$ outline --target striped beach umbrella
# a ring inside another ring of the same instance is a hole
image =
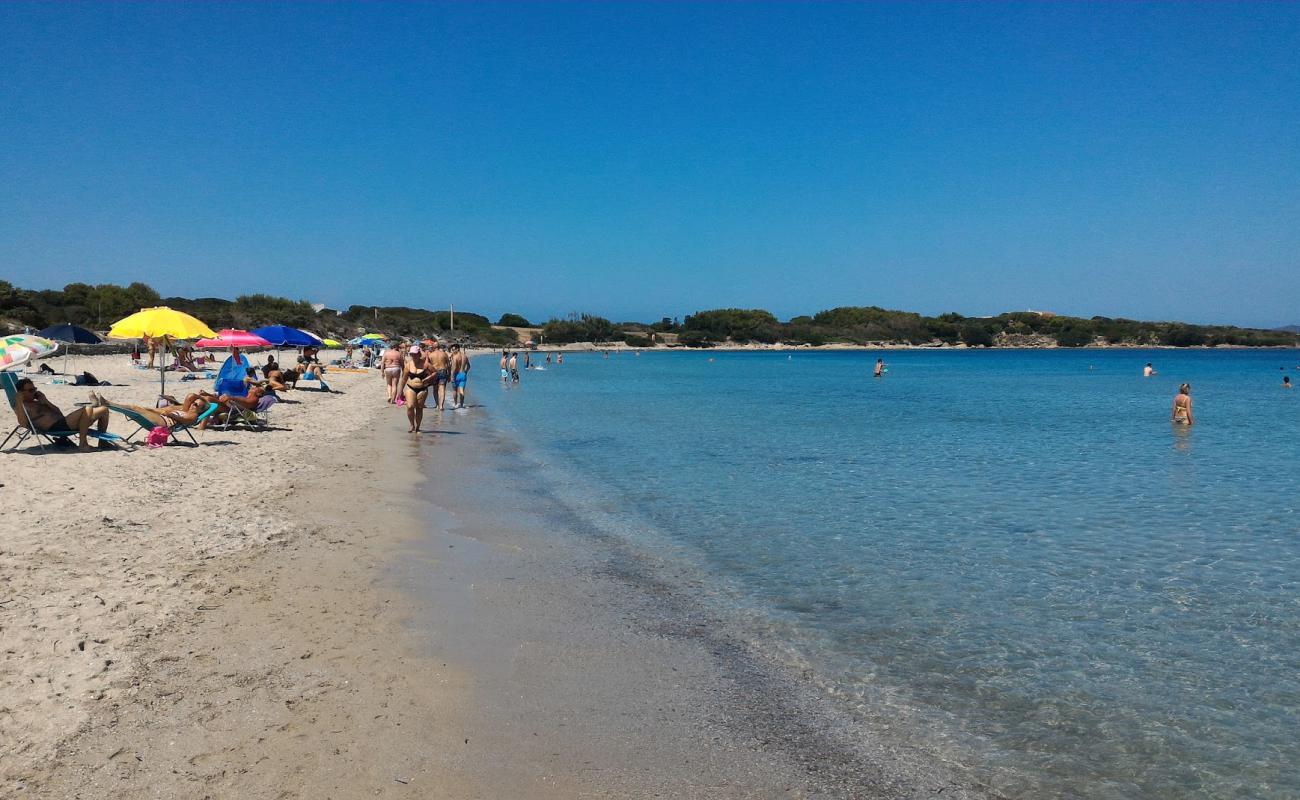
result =
[[[42,337],[22,334],[7,336],[0,340],[0,369],[9,369],[35,359],[53,354],[58,348],[58,343]]]

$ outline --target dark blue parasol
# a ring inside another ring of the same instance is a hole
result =
[[[249,331],[278,347],[321,347],[322,341],[310,333],[291,327],[279,325],[272,325]]]
[[[94,344],[101,343],[102,339],[93,332],[79,326],[66,323],[51,326],[39,331],[37,335],[50,339],[63,342],[87,344]]]

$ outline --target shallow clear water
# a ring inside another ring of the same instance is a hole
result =
[[[1010,794],[1125,798],[1300,797],[1300,471],[1294,453],[1300,429],[1300,390],[1282,390],[1281,375],[1296,375],[1297,351],[1114,351],[900,351],[885,354],[891,372],[879,381],[869,377],[877,353],[663,353],[567,356],[565,365],[525,372],[520,387],[500,387],[480,368],[477,396],[546,468],[540,476],[608,520],[628,520],[624,533],[694,561],[810,666],[838,700],[943,755],[980,764],[981,776]],[[1170,403],[1181,380],[1193,383],[1197,423],[1191,430],[1169,424]],[[1146,361],[1155,361],[1159,376],[1139,376]]]

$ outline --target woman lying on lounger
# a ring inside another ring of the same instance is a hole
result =
[[[171,405],[154,408],[124,403],[115,403],[93,392],[91,396],[96,408],[104,408],[107,412],[108,408],[128,409],[146,418],[155,425],[170,428],[177,424],[193,425],[212,401],[199,394],[190,394],[183,404],[172,403]]]
[[[17,400],[14,409],[20,425],[43,434],[54,432],[77,432],[81,451],[89,451],[88,436],[91,424],[95,424],[100,433],[106,432],[109,420],[107,410],[94,407],[79,408],[66,415],[40,392],[30,378],[22,378],[16,382]]]

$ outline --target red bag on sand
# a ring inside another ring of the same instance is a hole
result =
[[[149,448],[158,448],[163,447],[167,443],[170,433],[168,428],[164,426],[157,426],[152,429],[147,436],[146,443]]]

